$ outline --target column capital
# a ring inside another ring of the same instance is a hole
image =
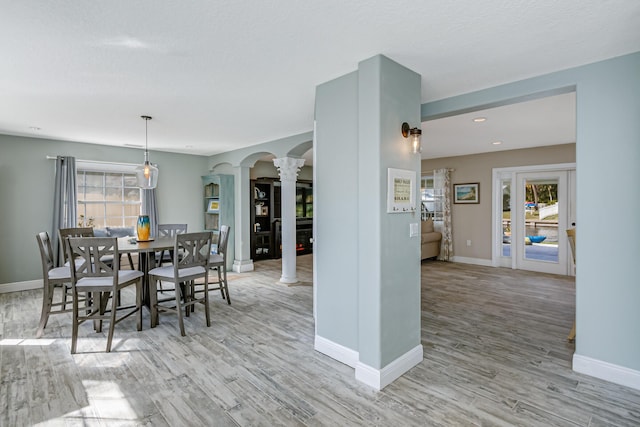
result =
[[[273,159],[274,164],[276,168],[278,168],[280,179],[282,181],[291,181],[296,182],[299,170],[304,164],[305,159],[286,157]]]

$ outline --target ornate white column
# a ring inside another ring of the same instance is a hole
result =
[[[278,169],[281,182],[281,213],[282,219],[281,232],[282,254],[282,276],[280,280],[281,283],[291,284],[297,282],[296,269],[296,207],[295,203],[296,197],[296,184],[298,172],[304,163],[304,159],[285,157],[272,160]]]

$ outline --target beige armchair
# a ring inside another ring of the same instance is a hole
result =
[[[433,219],[429,219],[425,221],[422,221],[421,228],[421,260],[438,256],[440,252],[440,246],[442,237],[441,233],[434,230]]]

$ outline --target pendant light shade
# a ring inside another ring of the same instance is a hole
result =
[[[145,121],[145,152],[144,163],[141,165],[136,167],[136,177],[138,186],[143,189],[152,189],[157,186],[158,172],[158,168],[153,165],[149,162],[148,149],[148,121],[153,118],[149,116],[141,116]]]

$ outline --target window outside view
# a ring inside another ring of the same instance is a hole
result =
[[[108,227],[126,227],[135,226],[140,211],[141,201],[140,190],[136,182],[135,173],[108,172],[77,170],[77,201],[78,226],[102,228]]]

